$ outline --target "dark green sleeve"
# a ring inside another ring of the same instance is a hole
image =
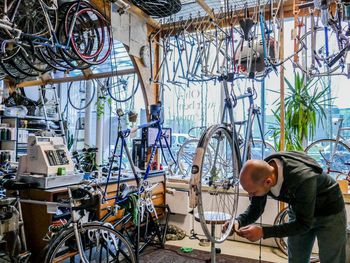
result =
[[[246,210],[236,218],[239,222],[239,226],[242,227],[253,223],[260,217],[264,210],[266,203],[267,199],[267,195],[259,197],[255,196],[250,199],[250,204]]]
[[[316,199],[317,179],[314,177],[303,182],[297,190],[295,194],[295,204],[292,204],[292,208],[295,213],[296,217],[295,219],[286,223],[278,225],[263,227],[264,238],[275,237],[283,237],[290,236],[303,233],[309,230],[311,226],[314,215],[315,205]]]

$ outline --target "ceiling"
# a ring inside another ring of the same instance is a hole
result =
[[[248,0],[244,1],[240,0],[202,0],[207,4],[209,8],[213,10],[214,14],[222,13],[227,11],[227,6],[229,10],[241,10],[246,7],[252,7],[260,5],[266,5],[271,0]],[[192,0],[181,0],[182,6],[181,10],[177,13],[171,16],[165,17],[167,18],[157,19],[160,23],[165,24],[171,22],[185,20],[192,18],[200,17],[208,15],[204,9],[196,1]]]

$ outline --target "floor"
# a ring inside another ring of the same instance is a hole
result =
[[[216,244],[216,248],[217,247],[221,249],[221,253],[225,254],[254,259],[259,260],[259,246],[257,245],[227,240],[220,244]],[[283,263],[287,262],[287,257],[283,254],[276,248],[269,247],[265,246],[262,246],[262,251],[261,260],[273,262],[278,263]],[[198,240],[190,240],[186,235],[185,239],[178,241],[167,241],[166,244],[174,246],[183,247],[191,247],[191,248],[210,252],[210,245],[206,247],[200,246]]]

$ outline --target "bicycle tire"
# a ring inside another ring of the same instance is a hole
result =
[[[11,61],[0,61],[0,65],[4,71],[5,72],[10,76],[14,78],[22,80],[23,79],[28,78],[26,77],[28,76],[24,75],[15,68],[13,67],[11,63],[8,63]]]
[[[327,76],[332,73],[333,73],[341,67],[341,63],[339,63],[330,69],[323,64],[319,67],[317,62],[315,62],[314,69],[318,68],[323,68],[326,70],[323,72],[312,72],[313,68],[312,68],[308,66],[303,66],[304,62],[302,61],[301,60],[301,56],[297,56],[297,61],[293,63],[303,72],[307,74],[309,74],[313,77],[316,77]],[[308,50],[313,53],[315,54],[316,59],[323,63],[327,63],[325,62],[330,59],[328,58],[334,57],[340,52],[338,44],[329,44],[329,47],[332,47],[337,49],[327,58],[324,58],[319,55],[317,51],[322,51],[323,47],[322,46],[318,48],[317,49],[317,46],[315,52],[311,47],[309,48],[305,48],[307,53]],[[315,34],[320,33],[317,37],[314,37],[317,39],[316,44],[323,43],[325,43],[324,37],[324,28],[319,27],[315,27]],[[300,43],[310,43],[311,45],[311,40],[306,40],[308,39],[306,38],[311,36],[311,30],[310,30],[300,37]],[[311,54],[307,54],[308,60],[311,60]],[[329,30],[330,33],[333,34],[332,33],[336,34],[333,30]],[[331,37],[328,37],[328,38],[330,42]]]
[[[71,82],[68,88],[68,92],[67,90],[68,96],[68,100],[71,106],[76,110],[82,110],[87,108],[92,102],[94,98],[96,91],[96,87],[93,81],[92,87],[93,86],[92,94],[90,99],[83,107],[79,107],[75,106],[71,97],[71,90],[74,82]],[[86,80],[82,82],[87,83],[86,82]],[[81,84],[82,81],[80,81]],[[86,91],[86,88],[85,89]]]
[[[39,1],[26,1],[22,1],[20,6],[15,17],[14,22],[20,30],[21,30],[25,33],[47,38],[49,38],[51,30],[49,29],[48,24],[45,17],[44,12],[40,5]],[[58,9],[48,9],[47,12],[54,31],[56,31],[58,23]],[[38,25],[41,21],[42,23]]]
[[[23,39],[22,40],[22,47],[25,48],[25,52],[24,50],[20,50],[19,55],[25,60],[27,64],[35,70],[39,72],[44,73],[51,70],[53,68],[52,67],[45,63],[41,63],[43,62],[37,57],[34,47],[33,43],[30,41],[25,42],[27,41]]]
[[[88,25],[95,24],[99,25],[99,27],[89,27],[89,30],[93,30],[97,38],[94,42],[97,42],[97,48],[92,41],[95,39],[88,36],[87,45],[83,46],[83,50],[78,46],[82,43],[80,38],[82,35],[78,33],[80,44],[75,40],[74,33],[77,32],[73,29],[80,29],[83,27],[73,27],[70,37],[71,37],[71,45],[76,54],[84,61],[87,63],[94,65],[100,64],[105,61],[108,57],[111,51],[112,46],[112,42],[111,29],[109,23],[106,19],[100,12],[93,8],[89,7],[82,8],[77,13],[76,21],[84,21],[83,18],[88,18],[94,22]],[[71,21],[71,12],[76,5],[77,4],[73,4],[68,10],[65,20],[65,32],[68,37]],[[97,22],[91,19],[91,16],[96,16]],[[95,52],[92,55],[91,52]]]
[[[138,80],[135,89],[133,85],[133,88],[131,94],[126,93],[128,92],[128,91],[124,89],[124,93],[123,90],[120,92],[117,92],[117,94],[121,97],[117,98],[116,95],[112,90],[112,89],[117,88],[119,88],[119,91],[122,89],[119,87],[123,85],[118,84],[118,80],[116,84],[114,84],[110,85],[108,81],[107,86],[108,84],[107,89],[108,93],[113,100],[117,102],[125,102],[131,99],[136,93],[138,89],[140,84]],[[125,93],[126,95],[125,94],[123,98],[121,98],[122,95],[119,94]],[[136,77],[135,75],[134,78]],[[112,77],[111,79],[113,79]]]
[[[104,27],[105,24],[95,12],[94,9],[85,8],[87,9],[80,10],[77,14],[75,25],[78,24],[77,26],[73,27],[73,31],[71,37],[74,50],[78,56],[88,59],[92,59],[97,57],[101,53],[104,42],[104,31],[101,31],[102,35],[101,36],[97,28]],[[94,38],[90,35],[86,38],[82,37],[88,30],[96,37]],[[80,44],[78,46],[74,37],[76,31],[77,33]],[[86,42],[82,49],[81,48],[81,43]],[[93,15],[97,16],[97,20],[92,18]],[[88,24],[87,28],[83,28],[84,24]],[[98,24],[99,27],[95,27],[95,24]],[[82,42],[82,38],[87,40]],[[97,46],[95,49],[94,47],[97,42]],[[87,13],[90,11],[92,14]]]
[[[327,174],[328,172],[328,168],[333,171],[338,171],[329,173],[334,179],[341,173],[347,174],[349,171],[349,166],[344,164],[350,160],[350,149],[347,145],[340,141],[338,143],[337,149],[333,161],[330,165],[327,165],[336,143],[336,139],[320,139],[310,144],[304,151],[309,155],[315,159]],[[326,150],[321,156],[320,149]],[[325,156],[328,160],[326,161],[324,158]]]
[[[275,219],[273,224],[275,225],[279,225],[285,223],[286,223],[289,221],[288,216],[288,207],[286,207],[280,211],[277,215]],[[276,244],[282,253],[288,256],[288,252],[287,237],[279,238],[275,237],[274,239]],[[314,263],[319,262],[319,258],[317,257],[311,256],[310,259],[310,263]]]
[[[260,154],[262,153],[263,141],[261,140],[253,140],[249,147],[250,147],[248,151],[248,160],[251,159],[255,159],[262,160],[266,157],[272,153],[276,152],[275,148],[269,143],[265,141],[265,144],[266,146],[264,150],[263,156]],[[240,146],[240,150],[241,156],[243,156],[244,144],[241,144]]]
[[[89,222],[81,225],[78,229],[79,235],[80,235],[85,255],[91,263],[93,256],[95,260],[93,262],[102,262],[110,257],[109,253],[111,253],[114,257],[115,262],[126,262],[135,263],[136,261],[134,252],[131,245],[123,235],[114,229],[97,222]],[[77,252],[75,236],[73,226],[63,231],[58,233],[56,238],[50,244],[44,262],[48,263],[59,262],[72,262],[72,260],[78,259],[77,262],[79,262],[79,252]]]
[[[58,66],[62,68],[64,68],[68,70],[73,70],[74,68],[67,64],[65,60],[62,59],[60,55],[56,54],[58,53],[54,51],[53,48],[45,46],[46,47],[42,47],[42,49],[45,49],[45,55],[47,55],[51,61],[52,60]]]
[[[20,73],[26,76],[31,77],[35,77],[39,76],[38,72],[29,65],[26,62],[23,58],[22,56],[15,56],[15,57],[11,59],[11,60],[7,62],[10,63],[14,69],[15,69]]]
[[[206,236],[211,242],[220,243],[226,240],[233,227],[235,217],[237,210],[239,190],[239,183],[240,159],[238,149],[232,139],[232,131],[222,124],[218,124],[210,127],[203,133],[197,147],[192,167],[191,182],[191,189],[197,188],[198,204],[197,203],[198,214],[201,226]],[[214,149],[211,169],[208,175],[203,174],[203,166],[208,162],[206,153],[209,147]],[[211,233],[211,223],[223,226],[228,221],[230,222],[224,233],[219,226],[214,234]],[[193,191],[190,191],[190,201],[194,198]]]
[[[75,53],[72,49],[72,48],[70,44],[68,49],[64,48],[59,48],[58,50],[61,58],[71,67],[75,69],[78,69],[83,70],[88,68],[92,65],[81,60]],[[64,31],[64,24],[62,23],[59,28],[58,31],[58,38],[60,43],[67,43],[67,38]]]
[[[59,71],[63,71],[63,72],[68,71],[66,70],[71,68],[63,67],[58,67],[56,61],[52,60],[50,56],[47,53],[46,49],[43,47],[39,47],[35,46],[37,55],[40,59],[42,61],[50,66],[54,69]]]
[[[178,152],[177,157],[177,162],[180,173],[185,177],[189,177],[190,176],[193,159],[195,151],[196,150],[192,151],[193,147],[189,147],[192,143],[192,146],[196,145],[197,147],[199,140],[200,139],[190,139],[183,143]],[[211,164],[211,150],[206,153],[210,155],[208,159],[209,161],[209,167],[204,171],[205,175],[209,172]],[[194,149],[196,148],[195,146]]]

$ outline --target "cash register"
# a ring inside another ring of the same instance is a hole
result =
[[[68,150],[64,142],[62,137],[38,136],[32,135],[28,137],[27,154],[20,157],[17,178],[17,180],[30,183],[39,188],[45,189],[76,184],[82,181],[84,175],[74,172],[74,164],[71,158]]]

